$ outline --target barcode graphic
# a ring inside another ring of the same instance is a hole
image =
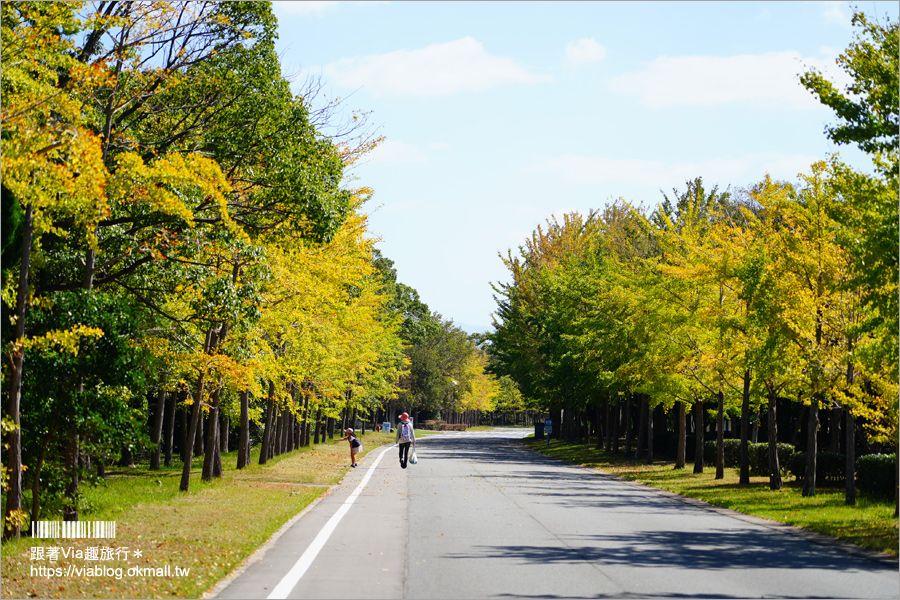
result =
[[[116,538],[116,521],[37,521],[32,524],[32,538]]]

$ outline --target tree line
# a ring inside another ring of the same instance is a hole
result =
[[[531,405],[549,412],[555,420],[554,434],[571,440],[597,435],[597,445],[619,452],[619,435],[625,435],[626,453],[653,457],[654,424],[673,429],[675,468],[685,468],[689,429],[695,430],[694,472],[704,470],[704,431],[716,435],[715,477],[724,478],[726,420],[740,422],[740,482],[749,483],[749,443],[759,432],[755,425],[765,423],[771,488],[782,487],[777,442],[792,440],[806,449],[803,495],[815,495],[817,451],[823,442],[846,452],[847,503],[855,503],[854,452],[857,447],[897,449],[898,426],[898,23],[871,22],[860,12],[853,16],[855,40],[836,61],[854,83],[840,91],[818,71],[803,73],[800,83],[839,117],[838,124],[826,127],[826,135],[837,144],[854,144],[872,159],[870,171],[853,170],[835,155],[814,164],[794,182],[764,179],[742,189],[708,187],[699,176],[649,209],[620,200],[586,215],[572,213],[546,221],[514,252],[501,256],[509,272],[509,282],[495,285],[498,308],[489,347],[491,372],[512,378]],[[783,410],[791,411],[792,432],[785,432]],[[805,443],[796,437],[805,430]]]
[[[348,185],[352,164],[380,142],[361,113],[338,123],[339,103],[315,109],[316,82],[294,95],[275,54],[277,23],[268,2],[21,2],[2,4],[2,256],[4,436],[4,536],[18,536],[30,521],[58,516],[75,521],[83,509],[82,486],[104,477],[107,466],[147,459],[152,470],[182,460],[181,491],[190,490],[192,458],[203,455],[202,480],[222,476],[222,453],[237,446],[237,468],[248,466],[255,445],[259,462],[333,435],[335,424],[365,423],[386,409],[466,410],[469,405],[489,406],[492,379],[481,370],[485,358],[472,339],[428,309],[413,289],[398,282],[391,262],[376,250],[362,209],[372,190]],[[451,394],[444,387],[449,379],[458,382]]]

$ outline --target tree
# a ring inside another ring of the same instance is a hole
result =
[[[6,511],[4,517],[4,535],[18,537],[25,516],[21,508],[22,474],[20,419],[21,389],[24,365],[26,313],[31,291],[33,250],[47,233],[62,235],[79,230],[89,230],[105,210],[103,190],[106,179],[99,139],[90,129],[74,93],[88,93],[105,80],[99,70],[81,68],[72,58],[69,36],[79,28],[74,5],[62,3],[21,2],[4,4],[2,10],[3,63],[2,86],[4,101],[2,121],[3,153],[2,169],[4,202],[13,214],[21,216],[18,234],[9,238],[18,240],[18,277],[4,282],[3,299],[6,304],[15,306],[13,315],[15,326],[6,348],[10,368],[7,422],[9,452]],[[67,220],[68,227],[55,224],[56,219]],[[61,73],[65,74],[65,84],[61,84]],[[4,250],[13,251],[5,244]]]

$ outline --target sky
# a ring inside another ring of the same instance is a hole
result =
[[[853,39],[850,3],[840,2],[272,2],[279,24],[278,50],[284,73],[298,94],[310,78],[322,85],[316,104],[340,99],[334,123],[365,111],[374,132],[385,140],[349,171],[347,187],[369,186],[375,192],[364,208],[381,254],[394,261],[399,281],[416,289],[429,308],[471,332],[489,329],[497,305],[492,284],[510,281],[501,257],[513,252],[548,218],[575,211],[585,214],[620,199],[652,208],[690,179],[701,176],[707,187],[739,189],[759,181],[766,175],[792,182],[814,162],[838,151],[844,161],[865,169],[869,160],[853,147],[831,145],[823,131],[836,117],[799,84],[798,75],[814,67],[842,86],[850,82],[834,61]],[[897,21],[897,2],[865,2],[855,5],[872,17]]]

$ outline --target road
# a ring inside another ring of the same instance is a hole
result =
[[[530,452],[514,441],[528,431],[511,429],[490,432],[452,433],[424,437],[418,443],[419,464],[400,469],[394,447],[370,451],[353,472],[256,555],[236,577],[219,585],[214,593],[222,598],[899,598],[900,580],[896,563],[884,564],[806,539],[756,519],[742,517]]]

